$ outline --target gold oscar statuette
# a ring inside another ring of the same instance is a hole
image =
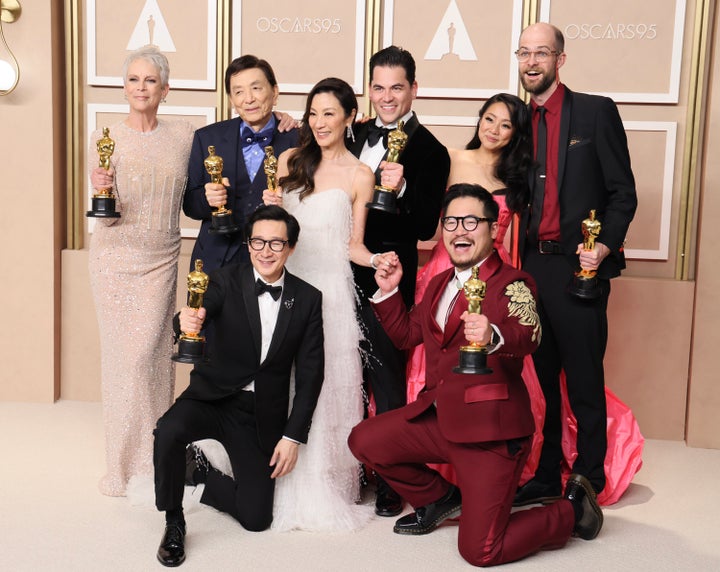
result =
[[[278,188],[277,177],[278,161],[274,154],[274,150],[272,146],[266,146],[265,149],[264,170],[267,180],[267,189],[276,193]]]
[[[226,208],[224,204],[212,212],[211,221],[211,226],[208,231],[213,234],[231,234],[237,232],[240,228],[234,221],[232,210]],[[204,160],[204,165],[207,172],[210,176],[211,182],[215,184],[222,184],[223,158],[215,154],[215,147],[211,145],[208,149],[209,156]]]
[[[197,363],[204,360],[205,342],[205,338],[198,332],[183,332],[178,339],[178,352],[172,355],[172,360],[177,362],[186,363]],[[203,263],[201,259],[196,259],[194,269],[187,275],[188,301],[187,306],[197,311],[202,307],[204,296],[209,284],[209,277],[203,270]]]
[[[487,367],[486,363],[487,359],[487,348],[476,342],[470,342],[469,344],[460,348],[459,353],[459,365],[452,370],[456,373],[467,374],[480,374],[480,375],[492,373],[492,369]],[[463,291],[468,304],[468,313],[475,314],[481,314],[482,302],[486,294],[486,283],[478,278],[479,267],[476,266],[472,268],[472,276],[463,284]]]
[[[397,189],[392,189],[381,185],[376,185],[372,201],[366,204],[367,208],[378,210],[393,214],[398,214],[399,210],[397,206]],[[408,135],[404,130],[404,123],[401,119],[398,123],[397,128],[388,134],[388,153],[385,161],[389,163],[397,163],[401,154],[407,143]]]
[[[596,270],[581,269],[576,272],[569,289],[572,294],[583,299],[596,299],[601,295]],[[596,210],[592,209],[589,213],[589,218],[582,220],[583,248],[586,251],[593,251],[596,240],[600,233],[602,227],[601,222],[596,219]]]
[[[91,200],[91,210],[86,212],[86,217],[103,218],[118,218],[122,215],[116,211],[116,199],[113,193],[112,187],[98,190],[93,196]],[[115,141],[109,137],[109,127],[103,127],[103,136],[97,141],[96,145],[99,158],[99,166],[107,171],[111,168],[110,158],[115,150]]]

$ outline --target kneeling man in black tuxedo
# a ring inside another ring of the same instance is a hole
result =
[[[323,331],[320,291],[286,271],[283,266],[296,245],[300,229],[297,219],[278,206],[260,206],[249,218],[246,229],[251,264],[229,265],[212,272],[202,308],[194,310],[185,306],[175,318],[175,331],[198,332],[206,321],[214,324],[215,334],[208,342],[207,362],[197,364],[191,372],[189,386],[156,424],[154,453],[156,507],[166,513],[166,529],[156,557],[165,566],[178,566],[185,560],[184,541],[186,529],[182,506],[186,466],[186,448],[189,443],[206,438],[216,439],[224,445],[231,463],[234,479],[211,468],[207,473],[201,502],[234,516],[246,530],[262,531],[271,525],[275,479],[291,473],[297,461],[299,444],[306,442],[313,414],[322,385],[324,368]],[[290,407],[291,370],[294,366],[294,396]]]

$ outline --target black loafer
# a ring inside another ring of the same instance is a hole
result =
[[[518,488],[513,501],[513,506],[518,507],[533,504],[548,504],[556,501],[562,498],[561,493],[561,487],[559,482],[554,484],[548,484],[532,479],[522,486]]]
[[[451,484],[451,488],[445,496],[436,502],[417,508],[415,512],[409,514],[399,519],[396,523],[393,530],[398,534],[419,535],[428,534],[437,528],[444,520],[456,517],[461,514],[461,494],[459,489],[455,486]]]
[[[403,504],[402,498],[380,477],[376,475],[377,483],[377,487],[375,507],[375,512],[378,516],[387,517],[392,517],[396,516],[402,512]]]
[[[590,482],[584,476],[577,474],[571,474],[567,482],[564,497],[572,503],[576,511],[576,520],[573,535],[586,540],[594,539],[599,533],[603,524],[603,514],[596,500],[596,494]]]
[[[157,552],[157,559],[163,565],[169,567],[175,567],[180,565],[184,562],[186,557],[184,547],[185,528],[177,524],[167,524],[165,530],[164,534]]]

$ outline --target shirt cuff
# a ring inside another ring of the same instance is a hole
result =
[[[301,444],[301,442],[291,438],[283,434],[282,439],[284,439],[297,444]]]
[[[372,297],[369,298],[371,302],[376,304],[384,301],[389,298],[396,293],[399,289],[399,287],[395,287],[392,291],[384,295],[381,294],[381,290],[379,289],[374,293]]]
[[[403,177],[402,182],[402,184],[400,188],[397,193],[397,198],[402,198],[402,197],[404,193],[407,188],[407,183],[405,179]]]

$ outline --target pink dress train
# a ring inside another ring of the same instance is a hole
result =
[[[606,387],[607,411],[608,449],[605,461],[606,486],[598,498],[600,504],[607,505],[617,502],[629,485],[634,475],[642,465],[642,451],[644,440],[631,410]],[[545,413],[545,402],[531,356],[526,356],[522,376],[529,394],[535,423],[531,452],[521,477],[520,484],[527,482],[533,476],[539,461],[543,440],[542,430]],[[562,414],[565,420],[563,424],[562,446],[565,459],[563,465],[563,482],[568,478],[573,461],[577,455],[575,446],[577,434],[577,424],[570,408],[566,392],[562,390]],[[430,280],[437,274],[449,268],[451,263],[443,242],[438,242],[433,249],[429,260],[418,272],[415,298],[418,302],[422,297]],[[425,384],[425,353],[423,344],[411,351],[408,362],[407,389],[408,402],[414,401]],[[513,215],[506,207],[504,195],[495,194],[495,200],[500,204],[499,227],[495,247],[505,262],[512,264],[511,256],[503,246],[503,241]],[[454,472],[450,465],[432,465],[449,481],[456,482]],[[561,381],[563,388],[565,382],[564,377]]]

